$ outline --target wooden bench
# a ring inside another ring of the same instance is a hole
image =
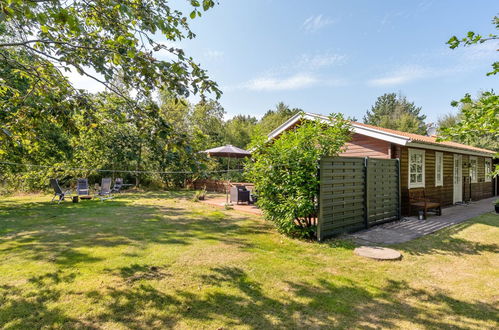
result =
[[[441,208],[441,203],[438,201],[431,201],[426,197],[426,193],[424,188],[419,188],[415,189],[409,189],[409,215],[412,215],[412,209],[420,210],[422,209],[424,213],[424,219],[427,219],[427,214],[429,210],[435,211],[436,215],[441,216],[442,213]]]

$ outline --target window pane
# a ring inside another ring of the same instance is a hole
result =
[[[417,182],[420,183],[422,182],[422,174],[417,174]]]

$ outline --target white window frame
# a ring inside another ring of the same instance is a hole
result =
[[[425,150],[419,149],[411,149],[410,147],[408,158],[409,156],[408,163],[408,185],[409,189],[414,188],[424,188],[425,186]],[[422,155],[422,182],[417,182],[411,183],[411,159],[413,154],[418,154]]]
[[[441,152],[435,152],[435,185],[436,187],[441,186],[443,186],[443,153]],[[438,171],[440,168],[440,176],[438,176]]]
[[[484,177],[485,182],[491,182],[492,178],[492,174],[491,176],[492,170],[492,163],[491,159],[485,158],[484,161],[484,167],[485,179]]]
[[[473,156],[470,156],[469,159],[469,174],[471,179],[471,183],[477,183],[478,181],[478,162],[477,157]],[[472,165],[473,161],[475,165],[474,166]]]

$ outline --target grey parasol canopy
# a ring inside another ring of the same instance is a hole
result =
[[[224,157],[228,158],[227,169],[227,176],[230,169],[230,158],[242,158],[251,156],[251,153],[249,151],[230,145],[223,146],[205,150],[203,152],[208,154],[209,156],[218,157]],[[226,187],[226,205],[229,205],[229,190],[230,180]]]
[[[227,145],[219,147],[218,147],[205,150],[203,152],[208,154],[208,155],[217,157],[238,158],[242,158],[250,156],[251,154],[249,151],[236,147],[232,145]]]

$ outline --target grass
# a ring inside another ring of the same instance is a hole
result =
[[[258,217],[191,202],[189,192],[169,192],[125,195],[106,201],[85,201],[78,203],[50,204],[48,196],[36,195],[7,197],[0,200],[0,323],[5,329],[60,328],[152,329],[157,328],[259,329],[270,328],[420,328],[491,329],[499,327],[499,226],[499,216],[490,213],[414,241],[396,246],[405,256],[400,262],[377,262],[353,256],[353,243],[337,240],[321,244],[290,239],[279,235],[269,224]]]

